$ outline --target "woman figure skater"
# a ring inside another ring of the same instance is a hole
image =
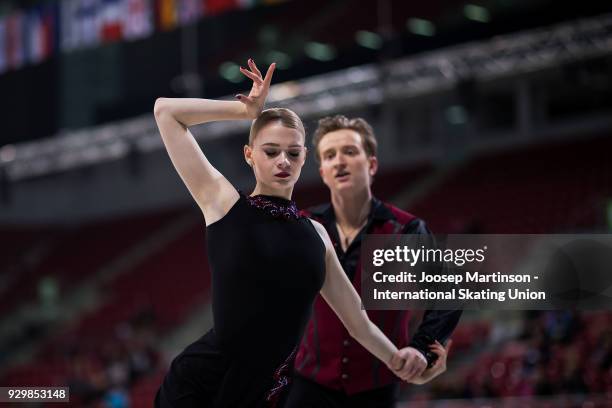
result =
[[[300,215],[290,196],[306,159],[305,132],[301,120],[291,110],[278,108],[262,111],[276,64],[270,66],[264,79],[253,61],[248,60],[249,69],[241,68],[241,72],[254,82],[249,95],[236,95],[237,101],[224,101],[184,98],[176,99],[158,98],[153,111],[165,146],[174,166],[203,213],[206,222],[208,254],[212,275],[213,311],[214,328],[188,347],[174,359],[155,399],[157,408],[212,407],[260,407],[274,405],[280,383],[279,369],[288,359],[301,338],[315,295],[320,292],[345,325],[352,336],[402,378],[417,383],[426,382],[445,370],[446,352],[440,344],[432,345],[432,350],[440,355],[439,363],[418,376],[403,367],[401,353],[368,318],[362,309],[359,297],[343,271],[325,229],[318,223]],[[238,191],[205,157],[188,128],[197,124],[220,120],[239,120],[253,119],[248,144],[244,146],[244,158],[253,170],[257,182],[250,196]]]

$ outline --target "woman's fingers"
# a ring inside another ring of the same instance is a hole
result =
[[[258,69],[253,59],[249,58],[248,60],[248,64],[252,71],[256,74],[261,78],[262,76],[261,72]]]
[[[244,94],[238,94],[234,96],[241,102],[246,104],[249,103],[254,103],[254,101],[251,97],[243,95]]]
[[[262,79],[261,71],[260,72],[252,59],[249,59],[248,62],[249,68],[251,69],[250,71],[244,67],[240,67],[240,71],[245,75],[251,79],[259,84],[262,84],[262,82],[269,86],[271,82],[272,78],[276,65],[276,63],[272,63],[267,70],[265,78]]]
[[[277,63],[272,63],[269,67],[267,71],[266,75],[264,79],[264,85],[267,87],[269,87],[271,83],[272,77],[275,70],[276,64]]]
[[[421,375],[423,370],[416,366],[413,366],[408,374],[406,378],[406,381],[408,381],[412,379]]]
[[[263,83],[261,77],[253,73],[242,67],[240,67],[240,72],[242,73],[249,78],[259,85],[262,85]]]
[[[406,360],[404,366],[395,373],[405,381],[409,381],[412,379],[420,376],[426,368],[427,364],[417,353],[421,353],[414,349],[408,347],[404,349],[398,350],[397,354]]]
[[[253,81],[253,85],[248,95],[239,94],[235,96],[236,98],[247,106],[247,112],[249,116],[254,118],[263,110],[268,93],[272,77],[275,67],[274,63],[270,65],[266,74],[266,78],[262,79],[260,72],[252,59],[248,59],[248,65],[250,70],[240,66],[240,72]]]
[[[398,355],[398,353],[394,353],[392,356],[390,363],[390,366],[393,370],[398,371],[402,370],[406,362],[406,360]]]

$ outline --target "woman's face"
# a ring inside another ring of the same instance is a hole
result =
[[[306,158],[306,150],[304,137],[298,130],[285,127],[279,121],[270,123],[261,129],[255,136],[251,146],[245,146],[244,150],[246,162],[251,164],[258,183],[272,189],[282,189],[293,188],[299,177]]]

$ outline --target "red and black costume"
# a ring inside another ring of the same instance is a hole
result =
[[[336,315],[320,295],[316,297],[313,309],[313,313],[297,353],[294,366],[296,377],[287,401],[287,407],[327,406],[315,396],[312,402],[308,402],[308,392],[323,394],[325,400],[345,401],[344,406],[376,406],[393,406],[397,389],[396,376],[381,362],[353,339]],[[360,294],[361,288],[360,245],[365,234],[429,234],[424,222],[413,215],[373,198],[367,223],[344,253],[340,244],[334,210],[330,203],[310,209],[306,214],[324,225],[330,236],[344,270]],[[368,316],[399,349],[409,345],[421,351],[430,364],[435,356],[428,351],[428,346],[434,339],[444,343],[458,323],[462,311],[427,310],[412,340],[408,328],[411,316],[410,311],[387,311],[373,310],[368,312]],[[343,406],[341,402],[328,406]]]

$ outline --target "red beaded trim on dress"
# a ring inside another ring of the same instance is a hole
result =
[[[285,200],[279,197],[279,200],[287,201],[287,204],[278,203],[263,195],[249,196],[245,195],[248,204],[264,211],[276,218],[283,218],[289,220],[296,220],[300,218],[300,213],[294,201],[289,200]]]
[[[267,394],[266,399],[269,404],[269,408],[276,408],[277,406],[283,390],[290,382],[290,370],[293,364],[295,357],[297,349],[294,349],[284,362],[278,367],[274,373],[273,377],[275,384],[272,388]]]

